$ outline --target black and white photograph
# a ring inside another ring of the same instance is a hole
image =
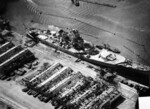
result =
[[[150,0],[0,0],[0,109],[150,109]]]

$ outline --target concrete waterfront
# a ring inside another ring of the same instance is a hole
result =
[[[81,1],[80,7],[76,7],[68,0],[42,0],[42,2],[39,0],[27,0],[31,3],[26,7],[24,0],[17,0],[19,1],[10,2],[8,5],[8,11],[3,15],[10,19],[10,23],[15,27],[12,29],[22,34],[25,34],[25,29],[24,25],[30,27],[33,22],[41,23],[46,25],[51,24],[55,25],[59,27],[70,28],[74,28],[80,30],[80,31],[85,39],[91,41],[96,44],[108,43],[113,46],[120,49],[122,54],[123,55],[131,59],[150,65],[149,56],[150,52],[148,50],[150,46],[148,42],[150,41],[148,36],[149,32],[149,20],[148,22],[149,16],[148,14],[149,10],[149,0],[140,0],[134,1],[136,0],[128,1],[128,0],[117,2],[117,0],[111,1],[105,0],[99,0],[99,2],[104,3],[106,2],[118,6],[115,8],[111,8],[109,7],[96,5],[84,2]],[[47,109],[47,107],[54,109],[50,104],[45,104],[33,98],[28,96],[21,92],[22,86],[19,85],[12,81],[7,83],[1,81],[0,86],[1,91],[0,91],[3,95],[7,95],[9,99],[17,102],[25,107],[35,109],[42,108]],[[33,50],[37,56],[41,57],[42,61],[44,56],[45,60],[61,62],[65,65],[70,67],[76,71],[80,70],[80,71],[86,75],[91,75],[89,76],[95,77],[95,72],[90,69],[86,68],[87,63],[84,62],[78,63],[71,62],[76,59],[65,54],[61,53],[61,55],[54,53],[50,48],[50,52],[48,52],[49,48],[45,47],[44,45],[40,45],[41,49],[36,46]],[[124,109],[125,106],[128,106],[128,109],[134,109],[134,105],[137,98],[137,96],[132,88],[125,86],[121,84],[120,86],[120,90],[125,97],[126,97],[126,101],[117,108]],[[32,8],[32,3],[36,5],[36,8]],[[17,80],[21,79],[23,77],[19,77]],[[22,36],[20,39],[24,37]]]

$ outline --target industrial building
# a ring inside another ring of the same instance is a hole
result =
[[[11,57],[20,52],[23,48],[22,49],[21,45],[16,45],[18,46],[15,46],[11,48],[5,52],[0,55],[0,65],[2,63]]]
[[[112,104],[114,102],[121,97],[121,93],[113,86],[109,86],[104,83],[101,84],[94,80],[90,77],[86,77],[80,72],[75,72],[70,68],[63,65],[59,63],[55,63],[43,71],[35,75],[30,78],[31,74],[30,76],[25,78],[24,80],[26,88],[22,90],[30,95],[33,95],[34,97],[39,95],[40,96],[38,98],[42,101],[47,102],[52,99],[52,104],[57,107],[63,107],[66,109],[74,109],[79,108],[77,109],[82,109],[82,107],[86,107],[92,109],[94,108],[97,109],[109,108]],[[26,79],[29,78],[31,79]]]
[[[26,63],[30,62],[30,61],[35,59],[34,55],[27,49],[22,48],[22,46],[20,45],[16,45],[16,46],[11,43],[11,42],[7,42],[1,46],[0,49],[0,72],[1,70],[0,74],[1,73],[5,75],[9,75],[10,73],[24,65]]]

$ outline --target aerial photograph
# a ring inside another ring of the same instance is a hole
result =
[[[0,0],[0,109],[150,109],[150,107],[140,106],[140,98],[150,97],[150,0]]]

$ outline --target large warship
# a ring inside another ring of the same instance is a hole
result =
[[[89,25],[82,30],[85,24],[75,23],[74,27],[72,21],[70,27],[66,20],[64,21],[56,19],[57,24],[52,19],[48,17],[52,23],[40,23],[38,19],[45,19],[44,11],[37,13],[42,17],[36,19],[32,17],[36,14],[31,14],[28,12],[24,2],[14,1],[15,3],[10,2],[8,5],[8,12],[0,17],[0,89],[0,108],[6,109],[25,109],[29,108],[36,109],[108,109],[138,109],[138,97],[149,96],[150,94],[150,77],[149,75],[150,67],[135,62],[121,55],[125,53],[121,53],[121,51],[107,44],[100,45],[93,43],[93,39],[92,36],[96,36],[95,39],[100,39],[93,31],[99,31],[93,28],[87,28]],[[76,8],[80,5],[78,8],[84,9],[84,7],[91,0],[72,0],[73,4],[72,9]],[[58,4],[59,11],[65,3],[70,4],[68,1],[62,3],[58,0],[50,1],[50,5],[54,2],[54,7]],[[109,42],[102,38],[109,34],[101,34],[102,30],[98,32],[102,42]],[[24,36],[25,28],[27,31],[27,37]],[[84,37],[89,35],[91,40],[88,40],[87,36],[84,40]],[[115,36],[120,36],[116,30]],[[67,24],[63,27],[60,23]],[[52,24],[45,28],[46,24]],[[122,45],[130,45],[128,42]],[[120,45],[122,41],[114,46]],[[92,5],[88,6],[92,10]],[[56,13],[57,8],[53,8]],[[98,27],[104,28],[100,24]],[[129,33],[125,36],[131,36]],[[80,16],[76,16],[77,20]],[[56,27],[52,25],[56,25],[59,27]],[[79,29],[78,24],[81,26]],[[82,3],[86,1],[86,4]],[[19,7],[21,10],[18,11]],[[7,15],[8,19],[5,18]],[[145,42],[141,43],[144,45]],[[92,1],[95,7],[94,2]],[[75,28],[77,29],[70,29]]]
[[[33,28],[30,28],[27,34],[27,36],[28,36],[38,42],[39,41],[42,43],[61,51],[73,56],[74,56],[80,59],[99,66],[112,68],[112,69],[120,71],[129,72],[135,72],[140,74],[143,73],[148,74],[150,71],[150,67],[139,63],[132,60],[128,59],[121,55],[119,50],[114,48],[113,48],[107,44],[101,45],[95,45],[92,43],[83,39],[80,35],[79,31],[78,30],[70,29],[64,29],[50,25],[48,29],[46,30],[41,30]]]

